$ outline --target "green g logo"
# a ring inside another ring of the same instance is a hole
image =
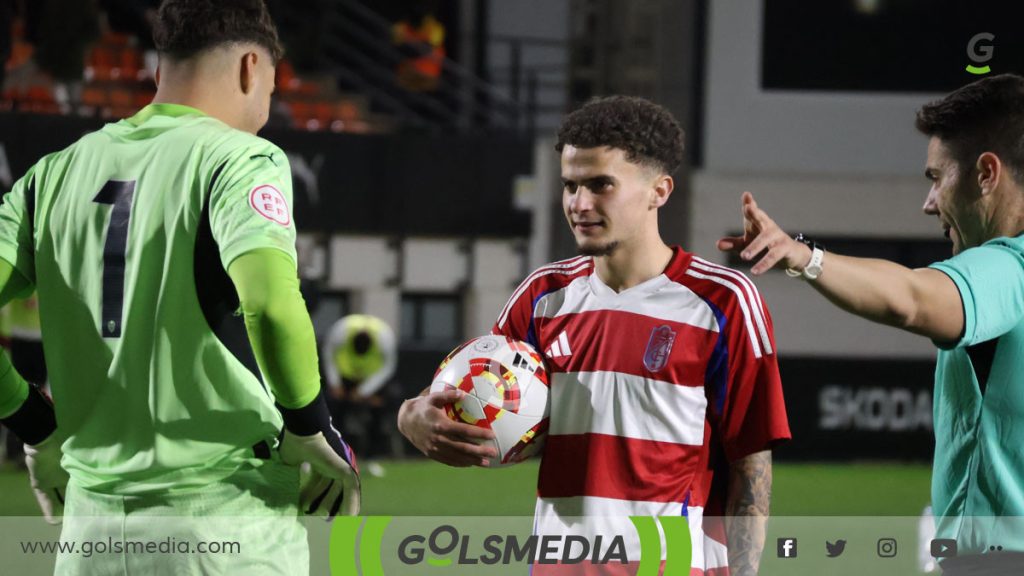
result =
[[[969,59],[975,64],[984,64],[992,59],[994,51],[994,47],[991,43],[995,40],[995,35],[991,33],[983,32],[972,37],[967,46],[967,54]],[[992,71],[988,64],[980,67],[972,65],[966,66],[966,71],[972,74],[979,75],[987,74]]]

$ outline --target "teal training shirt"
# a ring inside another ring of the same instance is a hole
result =
[[[960,341],[939,345],[935,381],[934,415],[936,446],[932,483],[932,496],[939,537],[957,538],[961,554],[987,552],[990,546],[1001,545],[1005,549],[1024,550],[1021,528],[1024,512],[1024,236],[992,240],[932,266],[948,275],[956,284],[963,302],[965,326]]]
[[[225,270],[237,256],[261,248],[278,249],[295,261],[295,231],[291,210],[292,190],[287,156],[275,145],[182,105],[150,105],[131,118],[113,123],[37,163],[4,198],[0,210],[0,255],[37,287],[44,346],[60,432],[65,437],[63,466],[80,485],[97,491],[126,494],[209,484],[230,475],[261,442],[272,444],[282,424],[272,396],[261,381],[238,309],[237,295]]]

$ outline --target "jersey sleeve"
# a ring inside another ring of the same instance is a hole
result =
[[[537,287],[527,279],[513,293],[502,310],[492,329],[492,334],[506,336],[518,340],[527,342],[538,349],[539,345],[533,327],[533,318],[534,314],[533,305]]]
[[[589,275],[593,268],[593,258],[582,256],[545,265],[533,271],[514,291],[501,311],[491,333],[497,335],[502,335],[528,343],[538,350],[543,350],[539,339],[545,320],[543,296],[566,287],[579,277]]]
[[[288,408],[298,408],[311,402],[319,394],[320,384],[315,336],[312,324],[299,288],[299,282],[293,263],[277,250],[261,250],[251,252],[236,260],[229,273],[238,293],[250,342],[261,371],[279,403]]]
[[[965,251],[950,259],[930,266],[944,273],[952,279],[960,293],[964,316],[964,330],[959,341],[951,343],[936,343],[943,348],[965,347],[988,341],[1003,335],[1019,323],[1024,315],[1024,252],[1016,240],[999,239]]]
[[[15,183],[11,191],[5,194],[0,201],[0,257],[9,263],[26,279],[33,284],[35,279],[34,256],[34,247],[32,235],[32,211],[30,207],[35,198],[35,166],[28,173]]]
[[[290,168],[286,155],[278,148],[266,141],[233,151],[230,158],[217,170],[210,198],[210,223],[213,236],[219,248],[222,264],[226,270],[231,262],[244,253],[263,248],[279,249],[289,255],[293,262],[297,262],[295,243],[296,234],[292,210],[292,186]]]
[[[772,448],[779,443],[791,438],[778,365],[771,316],[756,290],[752,288],[742,303],[738,297],[723,309],[719,321],[721,331],[716,352],[718,358],[716,372],[709,380],[709,410],[727,459],[732,462],[754,453]]]

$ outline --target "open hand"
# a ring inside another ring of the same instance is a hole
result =
[[[791,238],[758,206],[751,192],[744,192],[742,196],[742,211],[744,223],[744,232],[742,236],[728,237],[721,238],[717,243],[718,250],[739,253],[743,260],[756,262],[750,271],[754,275],[759,275],[774,267],[801,271],[811,258],[811,251],[808,246]]]

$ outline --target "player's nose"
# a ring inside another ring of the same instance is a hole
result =
[[[930,215],[938,215],[939,213],[937,206],[937,187],[933,185],[929,191],[922,208],[924,213]]]
[[[570,201],[570,207],[573,212],[584,212],[593,209],[594,203],[594,196],[590,190],[584,186],[580,186]]]

